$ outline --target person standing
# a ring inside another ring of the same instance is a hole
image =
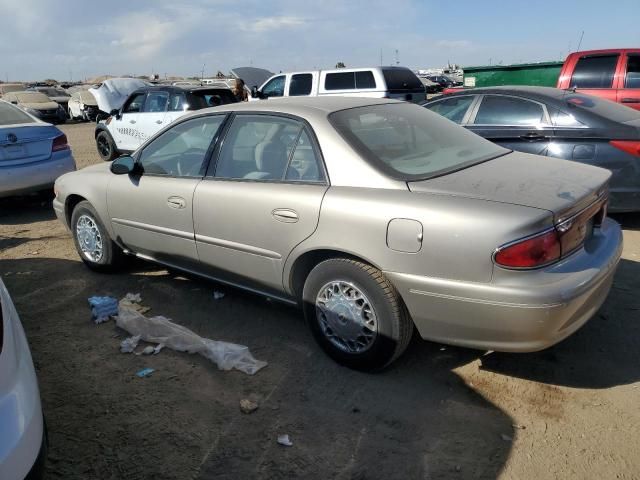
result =
[[[241,78],[237,78],[235,82],[235,85],[233,89],[233,93],[238,101],[240,102],[244,101],[248,101],[248,95],[245,87],[245,83]]]

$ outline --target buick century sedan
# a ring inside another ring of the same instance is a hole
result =
[[[197,111],[174,122],[128,156],[62,176],[56,181],[54,207],[58,218],[69,227],[81,259],[93,270],[111,270],[131,255],[300,305],[316,340],[337,361],[355,369],[379,369],[392,362],[406,349],[415,328],[423,339],[480,349],[525,352],[543,349],[569,336],[593,316],[608,295],[623,246],[619,225],[606,216],[610,172],[597,167],[516,152],[500,147],[417,105],[392,100],[355,98],[293,98],[261,103],[235,104]]]

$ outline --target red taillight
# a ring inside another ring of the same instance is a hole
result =
[[[498,249],[494,256],[495,262],[502,266],[512,268],[535,268],[559,260],[561,255],[561,248],[560,239],[556,230],[554,229]]]
[[[70,149],[67,138],[65,134],[62,134],[55,138],[54,139],[52,145],[52,152],[61,151]]]
[[[635,156],[640,157],[640,141],[620,140],[613,140],[608,142],[613,146],[630,154]]]

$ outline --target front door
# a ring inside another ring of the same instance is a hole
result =
[[[138,118],[144,104],[146,93],[138,93],[129,98],[123,106],[120,116],[112,117],[109,125],[109,129],[116,143],[116,148],[120,151],[134,151],[140,144],[140,137],[141,133],[139,129]]]
[[[107,200],[112,226],[117,238],[130,250],[161,262],[187,268],[198,266],[193,227],[193,194],[197,185],[201,182],[212,142],[226,115],[221,115],[197,117],[177,124],[147,145],[137,156],[137,161],[143,172],[139,175],[122,175],[113,177],[108,187]]]
[[[246,115],[235,116],[217,156],[217,164],[211,166],[206,178],[197,186],[194,197],[194,222],[198,255],[206,272],[221,279],[268,291],[282,292],[283,287],[283,265],[293,248],[313,233],[317,226],[322,199],[327,189],[327,181],[320,155],[309,127],[294,119],[268,115]]]
[[[509,149],[535,154],[546,155],[549,144],[554,132],[545,107],[540,103],[518,97],[503,95],[483,95],[475,113],[468,126],[470,130],[491,141]]]
[[[617,102],[638,110],[640,110],[640,50],[628,52],[626,55],[623,63],[624,71],[624,76],[621,87],[617,91]]]
[[[152,91],[147,94],[145,103],[141,112],[138,116],[138,128],[140,132],[139,141],[139,146],[158,132],[164,125],[169,99],[169,93],[165,91]]]

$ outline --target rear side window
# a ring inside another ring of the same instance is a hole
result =
[[[412,90],[417,89],[424,90],[422,83],[418,78],[411,70],[404,68],[387,68],[382,70],[386,85],[388,90]]]
[[[147,97],[144,107],[144,112],[156,113],[159,112],[165,112],[167,107],[169,96],[168,92],[150,92]]]
[[[325,82],[325,90],[342,90],[355,89],[355,77],[354,72],[342,72],[338,73],[330,73],[326,75]]]
[[[492,95],[487,95],[483,98],[474,122],[477,125],[521,125],[526,126],[543,124],[545,119],[544,110],[540,104],[526,100],[512,97]]]
[[[358,71],[360,72],[355,72],[355,76],[356,88],[361,89],[376,88],[375,79],[371,71]]]
[[[474,96],[455,96],[444,100],[436,102],[432,104],[426,105],[428,109],[443,116],[448,119],[456,123],[460,124],[473,101]]]
[[[313,77],[312,74],[296,74],[291,77],[289,92],[289,96],[305,96],[310,94],[312,89],[312,81]]]
[[[35,121],[28,115],[21,110],[6,103],[0,101],[0,126],[9,125],[22,124],[27,123],[31,123]]]
[[[612,88],[613,79],[619,56],[619,54],[609,55],[588,56],[580,58],[577,63],[570,82],[570,88]]]
[[[624,88],[640,88],[640,54],[629,54],[627,57],[627,65]]]
[[[186,97],[184,93],[172,93],[169,104],[169,111],[185,111],[188,106],[186,101]]]

